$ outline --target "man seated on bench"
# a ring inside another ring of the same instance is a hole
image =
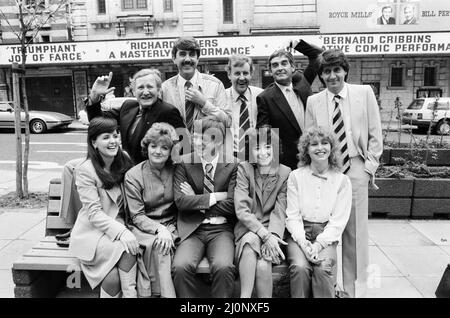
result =
[[[178,297],[187,298],[196,297],[196,269],[205,254],[209,262],[212,278],[212,297],[219,298],[228,298],[232,296],[236,271],[233,261],[235,248],[233,230],[236,219],[234,204],[234,191],[236,179],[237,167],[236,159],[232,157],[232,163],[225,162],[223,150],[225,131],[224,123],[213,117],[207,117],[194,121],[194,130],[192,141],[194,152],[181,156],[181,162],[175,170],[174,183],[174,196],[178,211],[177,225],[180,238],[180,243],[175,253],[172,271],[175,288]]]

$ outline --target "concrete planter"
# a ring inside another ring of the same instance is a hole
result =
[[[369,190],[369,217],[409,218],[450,218],[450,179],[400,179],[376,178],[376,184],[381,188],[377,191]]]

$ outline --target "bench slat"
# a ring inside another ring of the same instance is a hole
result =
[[[24,254],[23,256],[28,257],[50,257],[73,258],[73,256],[69,254],[68,249],[37,249],[33,248],[33,249]]]
[[[31,257],[21,256],[17,261],[13,263],[13,269],[18,270],[30,270],[53,271],[67,271],[68,267],[74,268],[79,267],[79,261],[75,258],[62,258],[54,257],[56,258],[46,257]]]
[[[34,249],[50,250],[55,249],[68,250],[68,248],[66,247],[61,247],[56,244],[56,242],[39,242],[35,247],[34,245]]]
[[[59,201],[62,193],[62,188],[61,184],[58,184],[50,183],[49,188],[49,197],[57,197]]]
[[[47,214],[50,215],[55,215],[59,216],[60,212],[60,207],[61,201],[59,200],[49,199],[48,203]]]
[[[69,224],[65,223],[65,220],[55,215],[48,215],[47,218],[46,228],[49,229],[68,229],[66,230],[72,229],[73,225],[74,224]]]
[[[201,261],[197,267],[196,272],[199,273],[210,273],[209,264],[209,263],[206,257],[204,257]]]

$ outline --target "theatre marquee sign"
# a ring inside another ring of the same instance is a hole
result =
[[[348,55],[355,56],[380,55],[399,55],[450,54],[450,32],[441,32],[437,33],[406,33],[328,34],[299,36],[254,36],[198,38],[202,49],[201,54],[203,59],[211,59],[226,58],[232,54],[242,54],[254,57],[267,57],[275,50],[283,46],[289,39],[299,38],[327,49],[332,48],[339,48]],[[130,40],[83,42],[51,43],[34,44],[28,47],[27,64],[79,64],[159,61],[171,59],[171,49],[175,39],[147,39],[145,40]],[[14,62],[21,63],[21,50],[19,45],[0,45],[0,65],[7,66]]]

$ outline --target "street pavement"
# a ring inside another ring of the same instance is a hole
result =
[[[368,297],[379,298],[432,298],[445,268],[450,262],[450,220],[408,220],[370,219],[369,224],[369,256],[370,256]],[[0,298],[7,298],[14,297],[14,288],[11,269],[13,262],[44,237],[46,209],[8,209],[0,208]],[[50,179],[60,177],[62,165],[58,165],[49,169],[32,169],[29,173],[30,192],[47,192]],[[15,190],[15,173],[14,168],[4,166],[0,164],[0,195],[10,192]],[[87,127],[76,121],[71,128],[76,132],[83,132]],[[74,157],[80,157],[81,153],[75,153]],[[338,265],[342,262],[339,258]],[[342,279],[339,275],[338,282]]]

